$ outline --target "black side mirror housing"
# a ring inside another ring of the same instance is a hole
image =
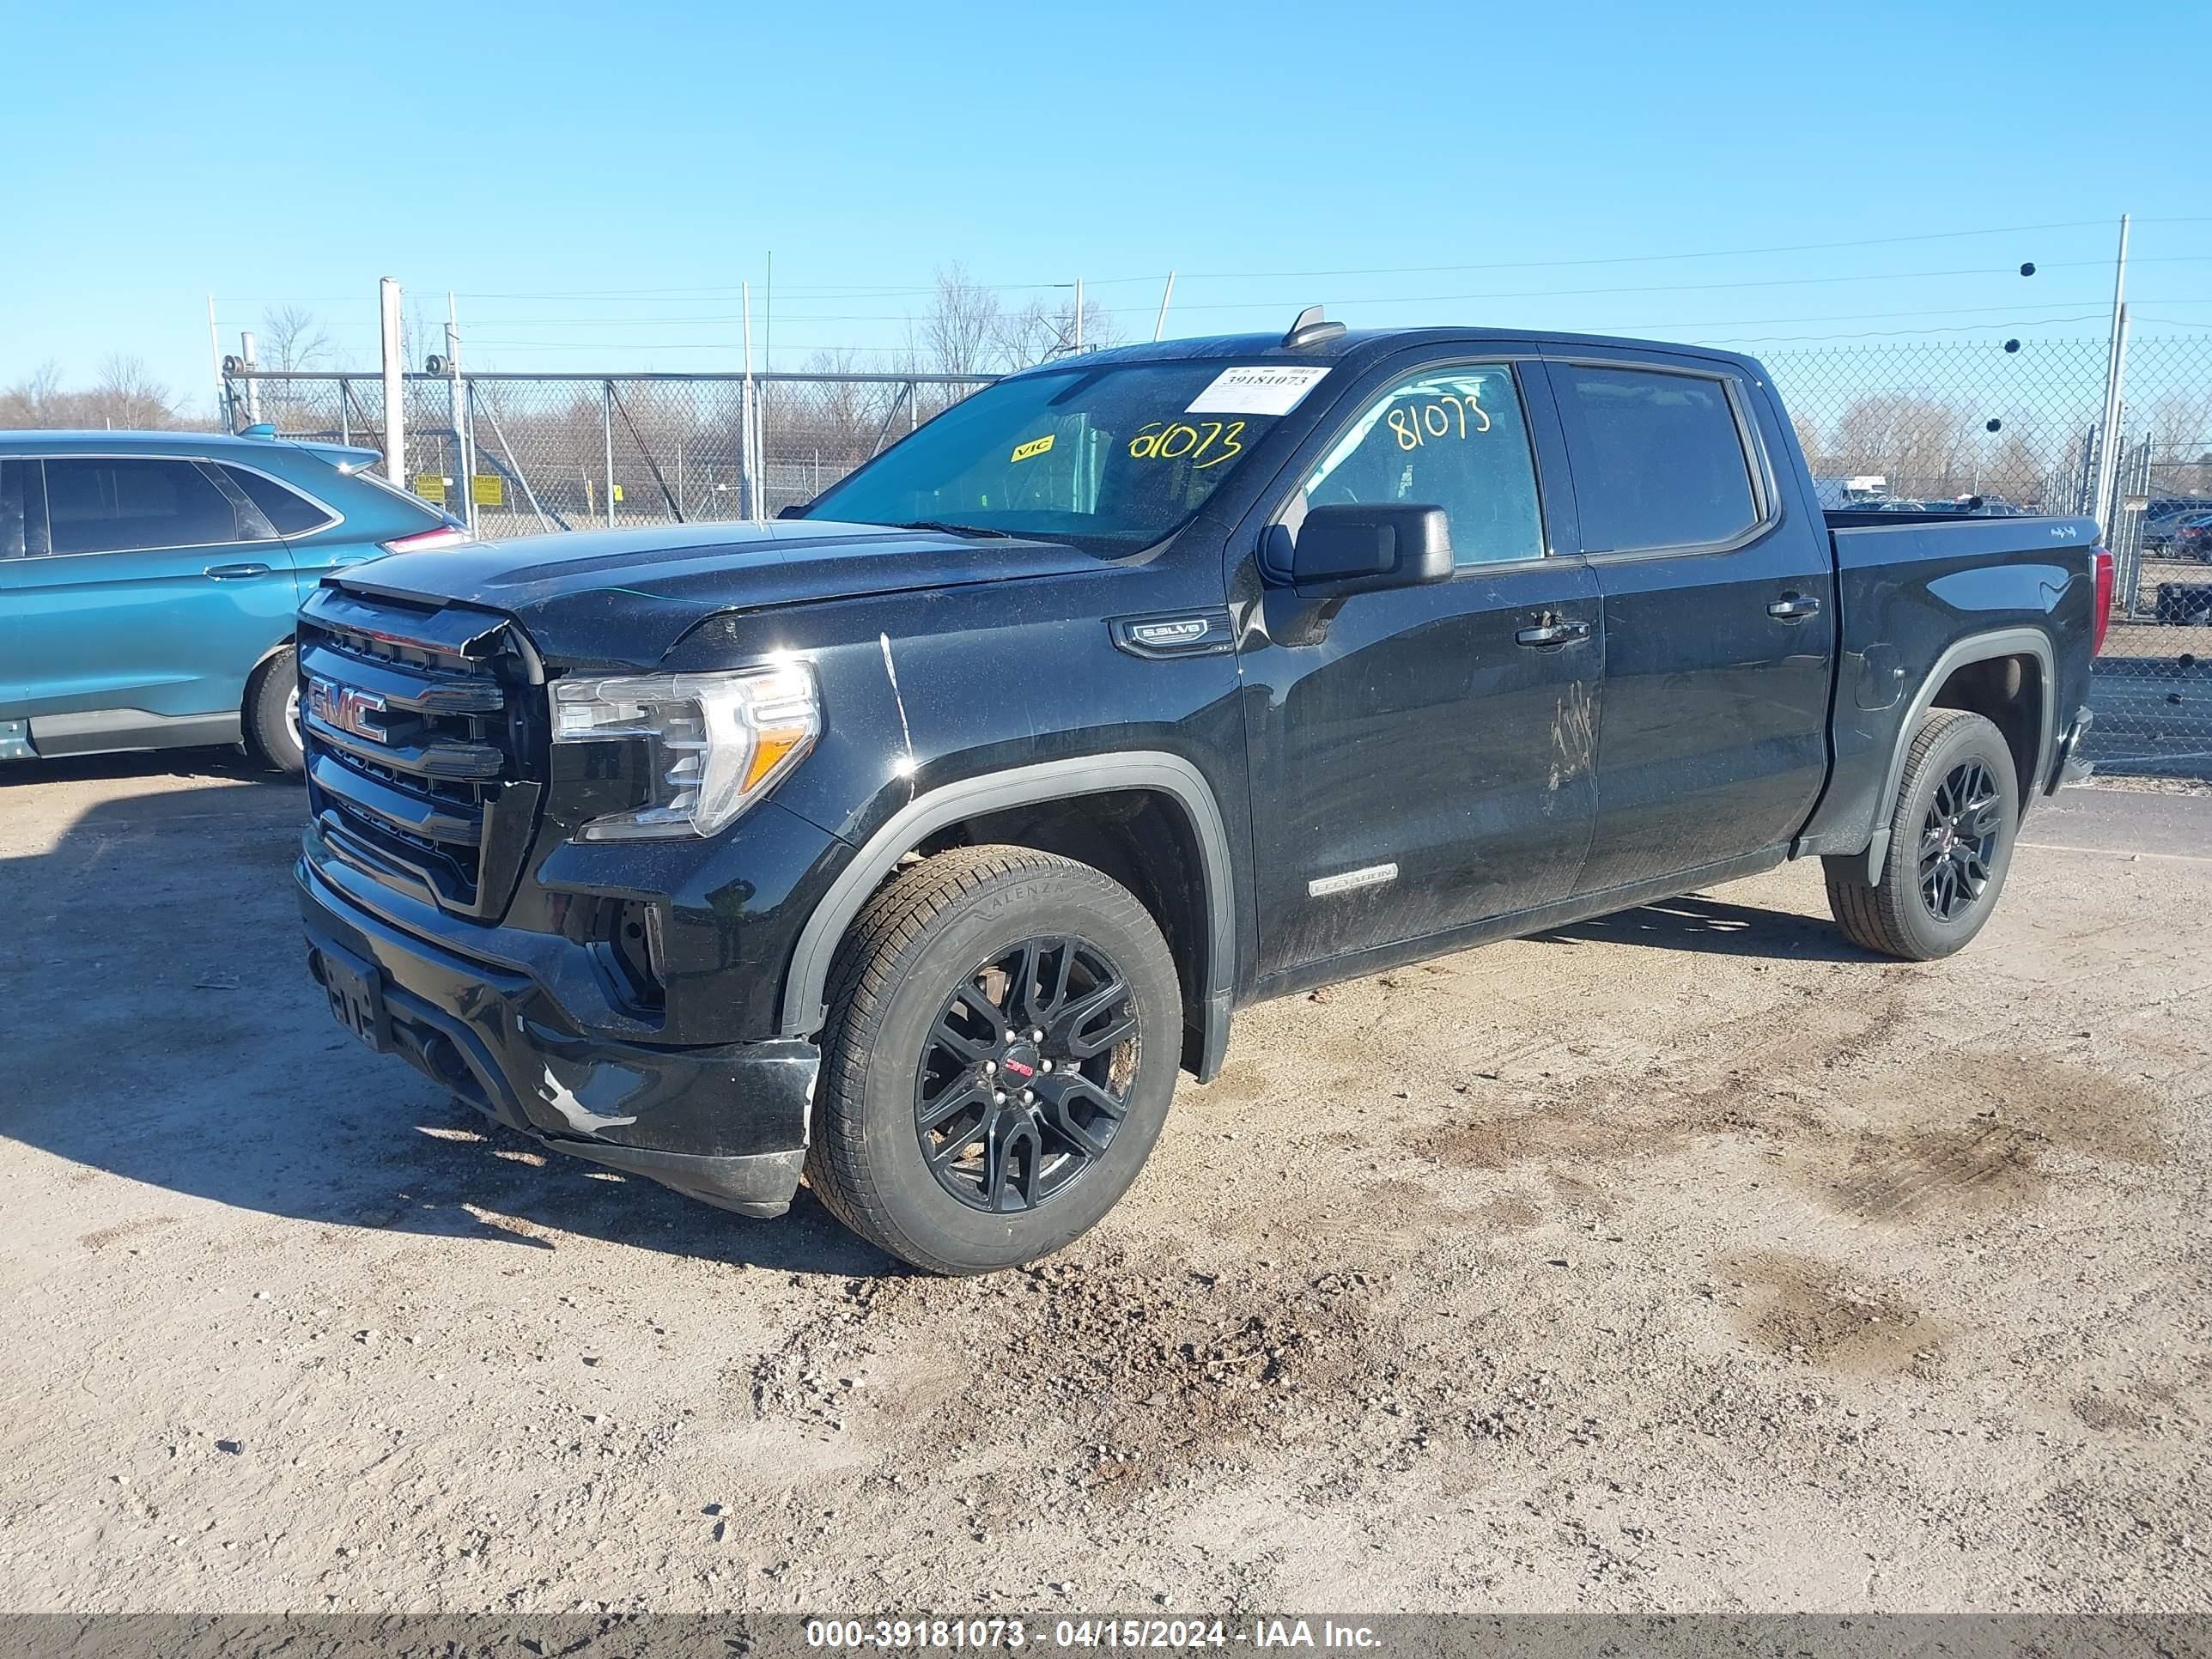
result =
[[[1454,568],[1447,516],[1443,507],[1425,505],[1346,503],[1315,507],[1308,513],[1292,540],[1288,574],[1294,586],[1344,593],[1426,584],[1449,580]]]

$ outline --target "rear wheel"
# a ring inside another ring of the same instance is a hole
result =
[[[1092,1226],[1131,1185],[1163,1127],[1180,1062],[1181,999],[1173,959],[1153,918],[1127,890],[1089,866],[1024,848],[1002,846],[954,849],[917,864],[878,891],[843,943],[831,975],[831,1012],[807,1166],[809,1186],[839,1219],[880,1248],[925,1270],[959,1275],[1018,1265],[1060,1249]]]
[[[1831,909],[1848,937],[1866,949],[1908,960],[1929,961],[1959,951],[1978,933],[1993,910],[2008,872],[2019,816],[2019,791],[2011,752],[2002,734],[1989,720],[1967,711],[1936,708],[1924,714],[1908,750],[1881,878],[1871,884],[1863,880],[1863,860],[1856,856],[1824,859]]]
[[[286,647],[258,668],[248,688],[244,714],[246,734],[252,749],[276,770],[297,775],[304,771],[304,750],[300,731],[297,672],[294,651]]]

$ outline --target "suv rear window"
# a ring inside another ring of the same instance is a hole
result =
[[[55,458],[44,462],[52,553],[61,555],[222,544],[240,539],[234,509],[216,483],[191,460],[159,459]]]
[[[225,464],[221,469],[258,507],[280,536],[301,536],[336,522],[336,515],[272,478],[244,468]]]
[[[1577,502],[1584,548],[1590,552],[1624,551],[1725,543],[1753,528],[1760,518],[1741,436],[1723,381],[1705,375],[1555,364],[1550,371],[1574,453]]]

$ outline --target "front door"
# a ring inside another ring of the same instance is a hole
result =
[[[192,459],[144,457],[51,457],[43,461],[46,552],[0,562],[0,607],[11,630],[10,678],[18,680],[33,741],[43,753],[234,738],[248,673],[268,650],[289,637],[296,600],[290,556],[255,511],[242,512],[210,472]]]
[[[1316,450],[1279,520],[1291,530],[1310,507],[1340,502],[1428,504],[1445,508],[1457,569],[1448,582],[1330,599],[1271,586],[1244,651],[1262,979],[1557,900],[1571,893],[1590,834],[1595,708],[1604,647],[1595,580],[1580,559],[1549,553],[1528,415],[1511,364],[1431,365],[1392,380]]]
[[[1606,720],[1597,757],[1595,829],[1577,887],[1591,894],[1765,852],[1790,840],[1804,823],[1826,779],[1830,686],[1836,625],[1834,579],[1825,521],[1781,495],[1760,422],[1772,412],[1759,387],[1728,371],[1653,363],[1552,362],[1547,371],[1569,447],[1583,544],[1604,598]]]

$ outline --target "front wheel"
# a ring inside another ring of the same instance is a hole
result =
[[[1855,855],[1824,859],[1831,910],[1848,937],[1864,948],[1906,960],[1926,961],[1950,955],[1974,939],[1993,910],[2007,876],[2020,814],[2019,787],[2010,750],[1999,730],[1985,718],[1967,711],[1936,708],[1924,713],[1907,752],[1881,877],[1871,884],[1863,879],[1863,860]]]
[[[1173,958],[1153,918],[1128,890],[1090,866],[1015,846],[957,848],[916,863],[876,893],[841,946],[831,975],[831,1011],[806,1168],[809,1185],[838,1219],[884,1250],[927,1271],[961,1275],[1019,1265],[1060,1249],[1092,1226],[1132,1184],[1164,1125],[1181,1059],[1181,998]]]

